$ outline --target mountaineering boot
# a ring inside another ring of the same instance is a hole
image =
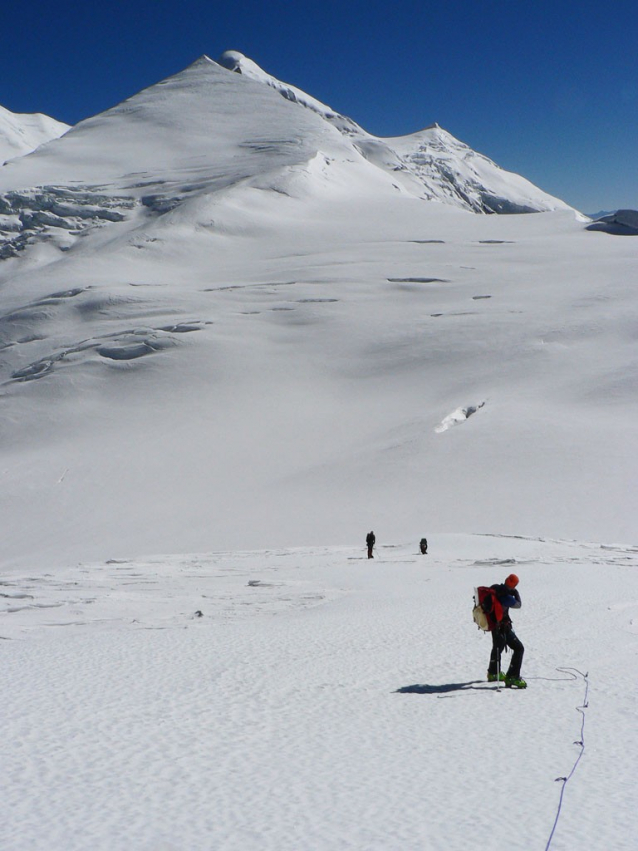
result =
[[[527,685],[526,681],[519,677],[512,677],[506,675],[504,678],[505,684],[507,688],[526,689]]]
[[[487,675],[487,681],[490,682],[494,682],[498,680],[501,681],[505,681],[506,679],[506,675],[502,672],[500,672],[500,674],[497,679],[497,676],[498,675],[488,672]]]

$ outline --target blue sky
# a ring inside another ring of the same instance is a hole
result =
[[[15,112],[44,112],[70,124],[101,111],[161,79],[179,71],[204,53],[215,59],[226,49],[240,50],[273,75],[304,90],[378,135],[402,135],[436,122],[475,149],[585,212],[638,206],[638,3],[634,0],[455,0],[398,0],[376,4],[366,0],[323,0],[218,2],[214,0],[135,0],[60,4],[36,0],[26,3],[4,3],[0,39],[0,105]]]

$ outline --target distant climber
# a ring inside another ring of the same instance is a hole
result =
[[[374,532],[370,531],[366,537],[366,542],[368,554],[368,559],[373,558],[373,549],[376,542],[376,538]]]
[[[521,677],[521,667],[524,651],[524,646],[513,630],[512,622],[509,616],[509,608],[517,609],[521,608],[521,599],[517,587],[520,579],[514,574],[510,574],[503,584],[490,585],[502,607],[502,616],[500,620],[492,631],[492,648],[487,675],[488,681],[504,681],[506,686],[523,689],[528,685]],[[513,651],[512,658],[506,673],[501,672],[501,653],[507,647]]]
[[[428,547],[428,543],[426,537],[422,538],[419,545],[421,554],[427,554]]]

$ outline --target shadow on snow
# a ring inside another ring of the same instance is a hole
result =
[[[493,685],[489,685],[483,680],[476,680],[462,683],[450,683],[437,685],[425,684],[418,684],[401,687],[395,691],[395,693],[410,694],[432,694],[436,695],[450,692],[484,688],[487,690],[493,690]]]

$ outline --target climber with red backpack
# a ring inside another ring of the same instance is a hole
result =
[[[487,675],[488,682],[503,681],[507,687],[523,689],[528,685],[521,677],[521,667],[524,651],[524,646],[513,630],[512,622],[509,616],[509,609],[521,609],[521,599],[517,587],[519,580],[515,574],[510,574],[503,584],[496,584],[489,587],[479,587],[476,592],[474,619],[481,629],[492,632],[492,648]],[[501,653],[507,647],[513,651],[510,664],[506,674],[501,671]]]

